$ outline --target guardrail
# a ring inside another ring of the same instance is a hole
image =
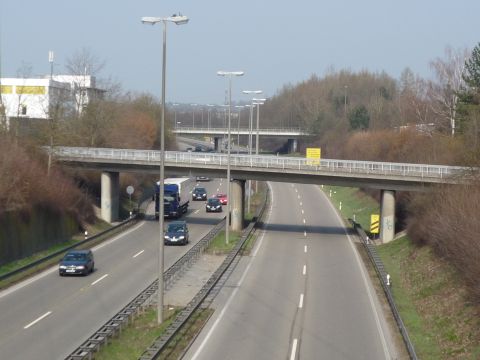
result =
[[[138,360],[152,360],[157,358],[178,333],[182,327],[186,324],[195,311],[199,308],[227,270],[239,254],[242,247],[250,236],[256,225],[256,223],[262,216],[265,210],[268,194],[268,187],[265,196],[263,206],[257,212],[255,216],[255,221],[252,221],[242,233],[240,240],[236,244],[222,263],[212,275],[202,288],[180,313],[177,316],[174,321],[165,331],[141,356]]]
[[[293,157],[254,155],[230,154],[230,164],[233,169],[238,168],[279,169],[283,171],[288,170],[329,173],[389,176],[396,176],[423,179],[443,179],[457,177],[462,177],[476,169],[465,167],[419,164],[345,160],[325,159],[316,160],[312,159]],[[152,150],[139,150],[96,148],[55,147],[53,151],[54,155],[64,161],[73,161],[121,163],[136,163],[156,165],[160,165],[160,152]],[[165,153],[165,165],[177,165],[186,164],[195,165],[226,166],[228,161],[228,155],[212,153],[176,152],[169,151]]]
[[[101,327],[69,355],[66,358],[66,360],[73,360],[92,359],[94,353],[103,345],[108,343],[108,339],[114,336],[118,333],[138,314],[151,304],[158,291],[158,278]],[[209,233],[198,242],[186,253],[164,272],[164,280],[165,288],[172,286],[175,281],[198,257],[209,244],[210,242],[225,225],[225,217],[221,222],[214,227]]]
[[[360,225],[350,218],[349,220],[353,227],[357,232],[377,273],[388,302],[408,352],[411,360],[418,360],[413,344],[410,339],[406,328],[402,320],[399,312],[396,306],[390,286],[388,285],[387,274],[384,268],[384,265],[377,252],[374,244],[372,244],[365,232]]]
[[[131,222],[137,218],[138,214],[135,214],[130,218],[112,227],[85,239],[78,242],[70,246],[61,249],[53,253],[35,261],[29,264],[14,270],[0,276],[0,281],[4,280],[22,272],[35,267],[49,260],[58,256],[67,251],[96,240],[100,237],[117,230],[123,227]]]

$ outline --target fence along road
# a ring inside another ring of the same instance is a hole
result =
[[[468,178],[468,174],[472,169],[461,167],[419,164],[323,159],[317,162],[305,158],[276,156],[252,156],[240,154],[230,156],[232,177],[239,179],[246,179],[282,182],[325,184],[395,190],[422,190],[430,184],[437,184],[441,183],[454,184],[464,183]],[[160,151],[96,148],[57,147],[53,149],[56,160],[74,166],[106,171],[127,172],[146,172],[157,173],[160,162]],[[166,171],[178,174],[189,174],[208,175],[212,177],[223,177],[226,169],[228,159],[227,155],[214,153],[175,152],[167,151],[165,155],[165,163]]]

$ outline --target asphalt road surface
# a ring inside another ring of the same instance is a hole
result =
[[[19,360],[31,359],[46,360],[63,359],[129,302],[157,278],[159,230],[158,222],[153,220],[141,222],[115,238],[94,248],[95,272],[85,277],[60,277],[56,266],[34,277],[0,293],[0,359]],[[203,201],[193,201],[186,217],[190,232],[190,244],[186,246],[165,246],[165,264],[166,268],[172,264],[219,222],[224,213],[216,214],[212,213],[206,214]],[[219,191],[224,191],[226,182],[213,181],[200,183],[207,188],[209,196]]]
[[[395,351],[391,345],[390,336],[373,290],[353,244],[336,212],[324,194],[315,186],[271,183],[273,201],[268,213],[265,231],[261,233],[252,256],[240,263],[215,301],[216,311],[186,355],[186,359],[291,359],[335,359],[370,360],[395,358]]]

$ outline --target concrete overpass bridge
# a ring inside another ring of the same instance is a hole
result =
[[[243,136],[264,137],[270,137],[283,138],[287,139],[289,152],[295,152],[297,149],[298,139],[302,137],[307,137],[313,135],[299,128],[265,128],[259,129],[241,128],[236,128],[231,126],[231,136]],[[212,137],[214,140],[214,147],[216,151],[220,151],[220,140],[226,135],[228,130],[225,128],[215,128],[207,127],[209,128],[189,127],[177,127],[171,130],[172,132],[179,135],[200,135]]]
[[[433,184],[460,184],[466,181],[465,173],[470,169],[460,167],[399,163],[392,163],[325,159],[317,160],[295,157],[235,155],[231,154],[230,161],[232,184],[231,198],[232,208],[232,227],[236,230],[242,229],[244,214],[245,180],[252,180],[312,184],[318,184],[381,189],[381,222],[380,237],[385,242],[392,240],[395,233],[395,191],[424,191]],[[70,166],[102,172],[102,217],[108,222],[114,221],[118,218],[119,198],[119,172],[143,172],[159,174],[160,152],[152,150],[140,150],[97,148],[56,147],[53,151],[56,161]],[[178,152],[166,151],[165,156],[165,171],[166,175],[225,177],[228,158],[226,154],[210,153]]]

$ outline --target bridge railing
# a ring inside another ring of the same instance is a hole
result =
[[[171,130],[175,132],[204,132],[206,131],[211,132],[225,132],[226,134],[227,129],[222,127],[177,127]],[[310,134],[305,130],[300,128],[260,128],[259,131],[261,133],[269,132],[267,133],[294,133],[304,135]],[[244,132],[250,132],[250,128],[243,127],[239,128],[232,127],[231,132],[232,134],[236,134],[237,131]],[[251,131],[254,135],[256,132],[256,127]]]
[[[471,169],[462,167],[420,164],[379,162],[346,160],[324,159],[319,160],[303,158],[267,155],[230,154],[230,163],[232,167],[269,168],[274,169],[340,173],[353,173],[367,175],[380,175],[387,176],[391,175],[408,177],[427,178],[437,178],[441,179],[463,175]],[[58,147],[53,150],[55,155],[66,160],[105,161],[132,161],[160,163],[160,152],[152,150],[140,150],[97,148],[86,148]],[[214,165],[223,166],[227,165],[228,158],[226,154],[212,153],[166,151],[165,156],[165,163]]]

